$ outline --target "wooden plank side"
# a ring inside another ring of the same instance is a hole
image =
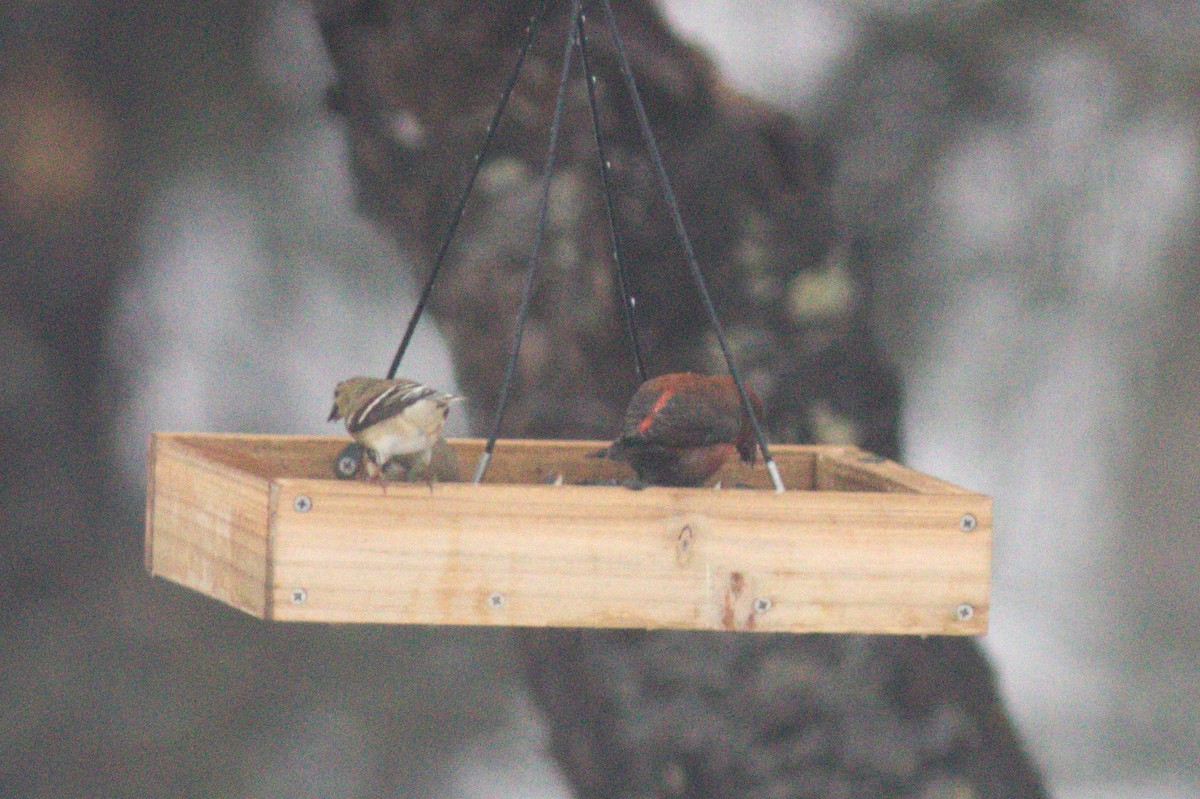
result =
[[[279,477],[326,479],[333,477],[333,460],[351,439],[341,436],[315,436],[213,433],[156,433],[156,437],[193,450],[204,459],[268,479]],[[602,441],[504,440],[498,442],[486,479],[486,483],[537,484],[552,482],[560,475],[569,484],[621,481],[633,475],[632,471],[622,464],[588,456],[608,444]],[[822,447],[780,445],[772,449],[788,489],[812,489],[815,459]],[[739,463],[727,465],[716,477],[731,486],[740,484],[769,489],[770,479],[761,463],[752,467]],[[484,447],[483,439],[452,439],[449,443],[458,455],[466,475],[470,476]]]
[[[159,434],[152,434],[149,441],[148,454],[147,496],[145,523],[144,566],[147,571],[153,573],[154,531],[156,484],[156,464],[158,460],[158,455],[160,438]]]
[[[485,479],[488,484],[523,484],[536,485],[554,482],[559,476],[566,484],[591,484],[622,481],[632,477],[634,472],[626,465],[601,458],[589,457],[610,443],[600,441],[515,440],[499,440]],[[821,448],[807,446],[782,445],[771,448],[786,486],[794,491],[812,489],[816,454]],[[773,488],[769,476],[761,461],[753,466],[736,461],[726,465],[710,482],[722,481],[726,486],[742,486],[766,489]],[[455,439],[450,442],[458,453],[468,475],[472,473],[485,445],[482,439]]]
[[[201,460],[267,479],[282,476],[326,479],[334,477],[333,462],[337,455],[350,441],[349,437],[339,436],[279,435],[265,434],[172,432],[155,434],[156,438],[194,452]]]
[[[974,493],[948,482],[904,466],[896,462],[855,447],[823,447],[815,464],[814,486],[817,490],[836,491],[907,492],[925,494],[969,494]]]
[[[933,496],[836,492],[775,493],[586,487],[434,485],[378,487],[327,481],[282,480],[272,539],[274,618],[294,621],[573,626],[943,634],[979,634],[986,630],[991,538],[990,500],[979,495]],[[965,534],[958,523],[965,511],[976,515],[977,528]],[[305,513],[294,509],[296,496],[308,496]],[[966,603],[974,610],[964,621],[955,612]]]
[[[198,591],[254,615],[265,617],[267,597],[267,538],[268,481],[210,459],[198,451],[166,436],[154,435],[150,465],[153,500],[148,506],[146,567],[153,574]]]

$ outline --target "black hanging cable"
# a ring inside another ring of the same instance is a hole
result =
[[[630,290],[627,273],[621,256],[620,239],[615,220],[609,171],[611,167],[604,145],[596,96],[596,79],[589,61],[587,33],[585,28],[586,14],[581,9],[576,26],[585,81],[587,88],[595,144],[598,156],[600,173],[613,257],[623,311],[623,316],[639,382],[643,382],[648,378],[636,330],[635,317],[635,300]]]
[[[430,272],[387,373],[388,380],[394,378],[413,336],[417,325],[427,303],[451,243],[454,238],[479,171],[495,140],[497,128],[515,87],[525,60],[547,8],[547,0],[538,0],[538,6],[530,18],[525,39],[501,96],[500,102],[487,128],[484,142],[475,159],[452,215]]]
[[[742,378],[734,362],[733,355],[717,315],[684,225],[677,201],[672,189],[632,72],[625,48],[618,32],[614,15],[609,0],[602,0],[607,24],[615,46],[621,71],[625,79],[639,123],[644,142],[653,164],[663,196],[669,208],[676,231],[684,250],[685,257],[718,340],[721,349],[740,397],[743,409],[750,420],[755,437],[776,491],[782,493],[785,489],[777,465],[770,454],[765,434],[751,402]]]
[[[524,328],[536,283],[539,264],[539,251],[544,235],[549,202],[550,186],[565,100],[565,93],[569,77],[575,40],[576,21],[580,11],[580,0],[573,0],[562,62],[562,68],[542,177],[542,188],[533,242],[522,299],[518,310],[515,334],[505,367],[499,398],[491,432],[477,465],[472,482],[478,484],[482,481],[498,438],[508,397],[514,377]]]

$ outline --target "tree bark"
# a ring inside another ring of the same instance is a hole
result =
[[[671,796],[718,797],[1038,797],[1045,793],[1002,708],[985,657],[972,639],[560,630],[519,631],[534,696],[549,718],[554,753],[580,797]],[[687,226],[739,367],[767,405],[767,428],[772,441],[851,443],[897,458],[900,388],[868,325],[866,282],[829,211],[829,162],[821,143],[790,117],[729,89],[703,54],[676,38],[646,0],[615,2],[617,19]],[[413,254],[413,280],[423,282],[524,33],[529,11],[521,4],[473,1],[323,0],[317,14],[338,75],[328,100],[345,121],[362,208]],[[509,437],[611,438],[637,381],[623,327],[585,88],[578,75],[569,87],[537,287],[502,432]],[[489,430],[527,270],[543,161],[567,24],[567,2],[557,1],[531,53],[428,307],[449,344],[476,429]],[[597,7],[587,20],[622,246],[637,304],[637,328],[651,374],[689,370],[720,373],[726,368],[677,244]]]

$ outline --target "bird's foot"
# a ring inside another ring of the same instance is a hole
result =
[[[405,481],[409,479],[410,470],[407,465],[398,460],[393,458],[384,465],[381,470],[381,475],[392,481]]]
[[[366,457],[364,460],[364,470],[366,479],[380,487],[382,492],[386,494],[387,475],[386,474],[386,465],[382,467],[371,457]]]

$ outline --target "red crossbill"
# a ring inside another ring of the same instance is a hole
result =
[[[626,463],[634,469],[639,482],[650,485],[692,487],[703,485],[736,453],[745,463],[756,461],[756,442],[749,417],[744,412],[735,383],[730,376],[710,376],[693,373],[669,373],[646,381],[638,388],[629,404],[620,433],[611,446],[595,454]],[[761,419],[763,403],[754,392],[746,389],[756,413]]]

